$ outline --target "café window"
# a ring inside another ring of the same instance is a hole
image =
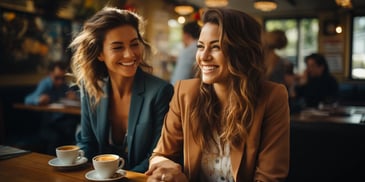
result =
[[[318,40],[319,24],[317,18],[291,18],[287,19],[266,19],[264,25],[267,32],[272,30],[279,29],[285,31],[288,41],[288,43],[286,47],[280,50],[277,50],[277,54],[293,63],[295,68],[295,72],[299,73],[303,72],[305,68],[304,57],[310,54],[318,51]]]
[[[353,79],[365,79],[365,15],[361,16],[354,16],[353,18],[352,31],[352,52],[350,60],[351,60],[351,66],[350,71],[352,80]]]

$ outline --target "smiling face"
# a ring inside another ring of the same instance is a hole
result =
[[[307,73],[309,77],[314,78],[319,77],[323,74],[324,70],[324,66],[320,65],[318,65],[314,59],[310,58],[309,58],[306,63],[307,67]]]
[[[124,77],[133,77],[135,74],[138,66],[141,61],[142,57],[143,47],[141,42],[139,41],[138,36],[136,30],[132,26],[128,25],[123,25],[107,31],[103,44],[103,48],[98,58],[100,61],[104,62],[108,70],[110,76],[116,75]]]
[[[219,29],[218,25],[210,23],[206,23],[202,28],[200,36],[198,42],[198,49],[196,55],[196,60],[199,67],[201,69],[202,81],[207,84],[220,83],[224,83],[227,78],[228,74],[228,69],[227,62],[221,48]]]

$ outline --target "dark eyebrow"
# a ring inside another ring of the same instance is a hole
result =
[[[140,39],[137,38],[135,38],[130,41],[131,42],[138,41]]]
[[[110,44],[112,45],[123,45],[124,43],[123,42],[115,41]],[[130,42],[138,41],[138,38],[133,38],[135,39],[130,40]]]
[[[210,42],[210,44],[219,43],[219,40],[214,40]],[[203,44],[203,42],[201,41],[199,41],[197,42]]]
[[[123,42],[119,42],[115,41],[117,42],[112,42],[111,45],[123,45]]]

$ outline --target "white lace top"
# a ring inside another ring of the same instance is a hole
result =
[[[231,171],[231,170],[230,147],[228,143],[224,144],[224,149],[222,149],[222,146],[219,139],[218,140],[218,135],[216,135],[216,140],[218,144],[218,148],[214,142],[211,142],[210,146],[208,149],[204,150],[202,154],[201,165],[202,172],[201,177],[201,181],[216,182],[234,182],[234,180]]]

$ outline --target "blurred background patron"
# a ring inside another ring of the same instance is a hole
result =
[[[264,56],[266,69],[266,77],[271,81],[273,81],[279,83],[284,83],[285,67],[288,61],[285,60],[276,53],[275,51],[286,47],[288,41],[284,31],[280,30],[275,30],[268,32],[264,32],[262,36],[262,40],[264,52]]]
[[[47,105],[52,103],[56,103],[60,101],[60,99],[68,99],[77,101],[78,99],[76,92],[72,91],[66,82],[65,78],[65,74],[67,70],[67,63],[59,61],[61,62],[52,62],[49,66],[49,75],[40,81],[34,91],[25,97],[25,104],[34,105]],[[60,145],[74,143],[75,141],[74,137],[77,125],[79,121],[78,116],[55,112],[44,112],[42,116],[41,127],[40,125],[39,136],[43,145],[42,145],[44,152],[50,154],[55,154],[54,149]]]
[[[66,63],[60,61],[58,62],[53,62],[49,65],[48,72],[49,72],[48,76],[41,80],[38,84],[36,89],[25,97],[25,103],[31,105],[44,105],[52,103],[57,102],[62,98],[66,98],[76,100],[77,96],[75,92],[70,91],[69,87],[66,83],[65,79],[65,75],[67,68]]]
[[[170,82],[175,85],[175,82],[179,80],[193,78],[195,73],[194,67],[195,63],[195,56],[197,49],[197,40],[199,36],[200,32],[200,27],[196,21],[195,21],[187,23],[183,27],[183,34],[182,39],[184,46],[184,48],[180,53],[176,62],[176,65]]]
[[[339,87],[336,78],[331,75],[329,69],[327,61],[323,55],[317,53],[313,53],[305,57],[306,69],[298,84],[295,89],[296,93],[295,97],[298,99],[304,99],[306,107],[317,107],[321,103],[326,104],[330,104],[334,103],[337,99]]]

